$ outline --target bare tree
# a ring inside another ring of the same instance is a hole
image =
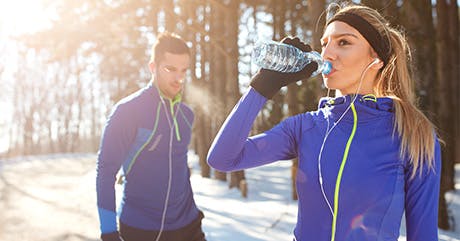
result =
[[[456,54],[449,50],[458,49],[458,38],[452,38],[452,35],[445,29],[451,29],[458,34],[458,21],[450,21],[450,15],[454,14],[448,8],[455,8],[453,5],[457,6],[457,4],[450,4],[451,1],[440,0],[436,2],[437,29],[436,33],[437,51],[437,80],[435,86],[435,90],[438,96],[443,96],[443,98],[436,98],[435,102],[436,104],[436,122],[438,125],[441,137],[445,142],[445,146],[442,147],[442,155],[443,161],[441,179],[440,212],[439,227],[443,229],[449,229],[451,228],[449,223],[445,204],[444,195],[448,190],[453,190],[454,186],[454,170],[455,156],[454,147],[456,146],[455,141],[456,125],[453,121],[456,117],[455,112],[450,110],[451,103],[456,100],[452,89],[452,78],[457,77],[456,83],[458,80],[458,50]]]

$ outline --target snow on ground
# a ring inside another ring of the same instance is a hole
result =
[[[0,161],[0,241],[97,241],[99,235],[95,189],[95,154],[57,154],[57,155],[24,157]],[[197,159],[191,152],[192,175],[191,179],[197,204],[204,212],[203,228],[209,241],[269,241],[292,240],[292,230],[296,222],[297,202],[291,200],[290,162],[280,162],[246,171],[248,186],[248,198],[242,198],[238,189],[228,189],[227,183],[200,177]],[[456,220],[456,232],[440,231],[440,241],[460,241],[460,165],[457,165],[457,185],[456,192],[449,193],[447,198]],[[401,235],[405,233],[402,227]],[[406,238],[402,235],[400,241]]]

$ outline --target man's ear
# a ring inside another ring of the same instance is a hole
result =
[[[150,62],[149,65],[149,69],[152,74],[155,72],[155,67],[156,69],[155,62]]]

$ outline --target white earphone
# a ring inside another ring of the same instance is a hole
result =
[[[375,58],[371,64],[371,65],[380,63],[380,59],[379,58]]]

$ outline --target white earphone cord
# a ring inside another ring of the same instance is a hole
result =
[[[370,63],[362,73],[361,75],[359,84],[355,94],[350,104],[347,108],[342,114],[336,122],[335,121],[330,131],[329,128],[330,123],[329,120],[329,116],[326,116],[327,123],[327,127],[326,131],[320,150],[318,157],[318,173],[319,179],[318,179],[322,193],[323,197],[327,204],[332,215],[334,215],[334,213],[331,205],[328,199],[324,189],[321,168],[321,160],[322,154],[325,144],[326,141],[329,135],[332,131],[338,124],[349,110],[357,98],[359,92],[362,84],[363,79],[365,74],[374,63],[378,63],[378,59],[375,59],[374,61]],[[328,89],[328,98],[329,96],[329,90],[331,89]]]
[[[165,109],[165,112],[170,129],[169,151],[168,156],[169,160],[168,179],[168,184],[163,211],[162,216],[160,229],[155,241],[159,241],[164,228],[164,226],[167,210],[169,199],[172,182],[172,144],[174,129],[174,125],[171,121],[167,112],[167,108],[165,103],[162,97],[160,97],[160,98]],[[175,118],[176,117],[180,107],[179,105],[177,112],[171,117]]]

